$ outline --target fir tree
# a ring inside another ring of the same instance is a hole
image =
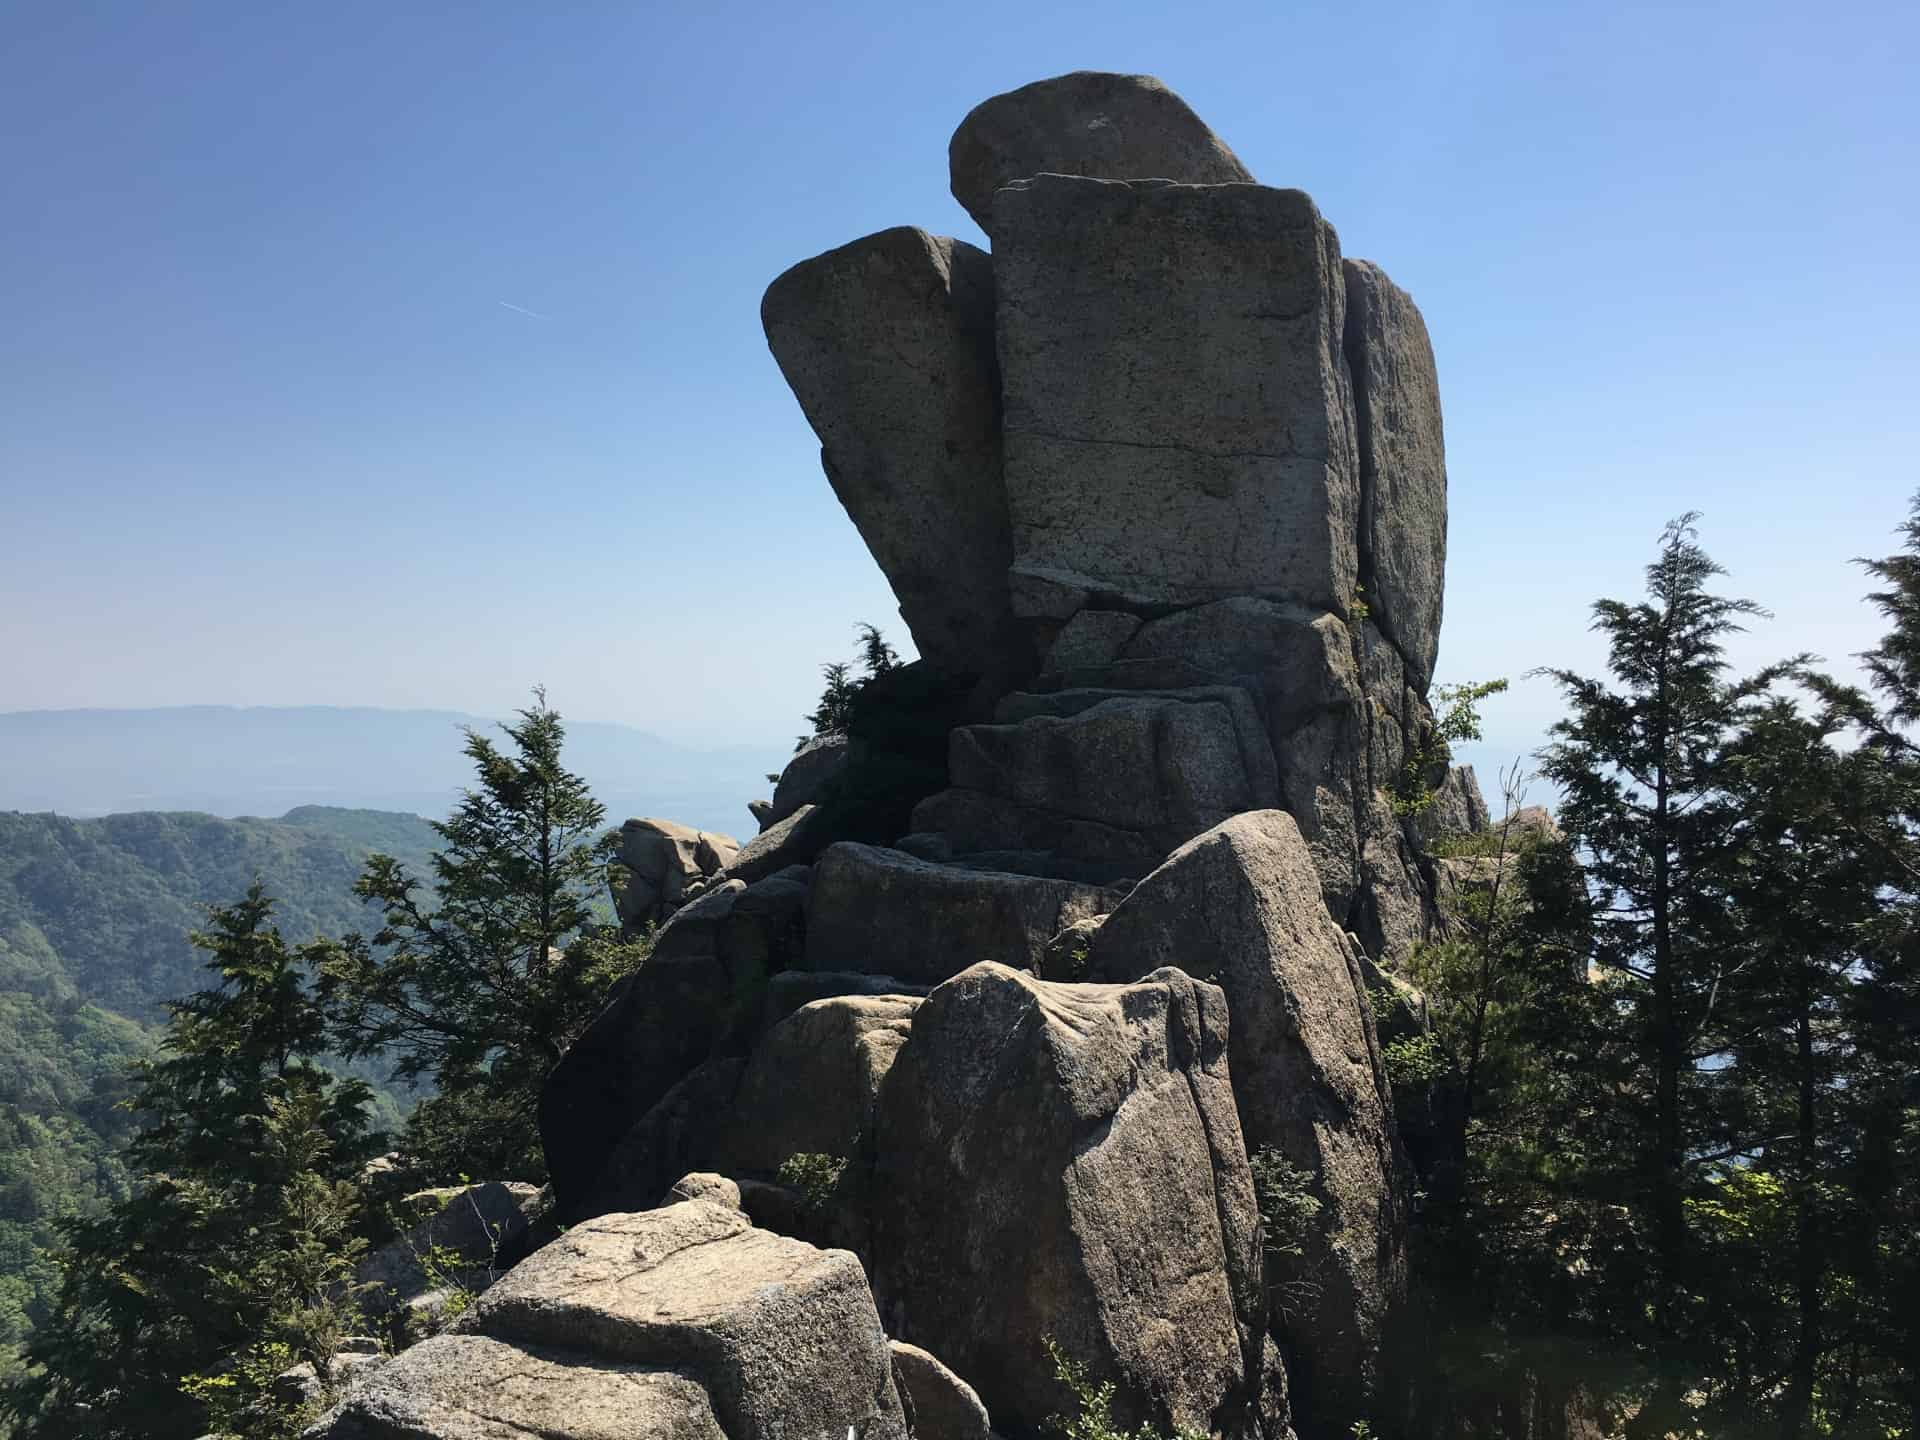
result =
[[[1738,861],[1730,841],[1738,816],[1727,769],[1729,744],[1763,697],[1801,663],[1788,661],[1738,681],[1727,678],[1723,640],[1762,609],[1751,602],[1715,596],[1707,587],[1722,571],[1699,546],[1691,514],[1669,524],[1647,573],[1648,599],[1635,605],[1606,599],[1595,605],[1595,627],[1608,637],[1611,682],[1549,669],[1571,707],[1541,758],[1541,774],[1563,791],[1561,821],[1578,853],[1592,907],[1589,956],[1604,1005],[1589,1012],[1597,1031],[1585,1065],[1616,1099],[1614,1150],[1631,1168],[1609,1183],[1621,1193],[1644,1195],[1646,1306],[1635,1340],[1661,1368],[1661,1382],[1638,1422],[1646,1434],[1674,1421],[1684,1376],[1699,1369],[1700,1354],[1690,1349],[1694,1268],[1687,1205],[1702,1176],[1695,1155],[1719,1124],[1711,1115],[1717,1088],[1700,1064],[1739,945],[1737,907],[1730,902]]]
[[[416,1108],[407,1135],[409,1153],[437,1180],[484,1174],[492,1178],[544,1179],[536,1122],[538,1090],[566,1047],[601,1007],[613,982],[643,958],[644,944],[621,944],[607,931],[599,909],[617,836],[604,830],[604,813],[582,778],[564,769],[562,720],[536,691],[536,703],[502,728],[511,748],[469,730],[465,746],[478,780],[449,819],[434,826],[442,842],[428,886],[391,857],[373,855],[356,886],[357,894],[381,907],[384,924],[370,939],[352,935],[330,946],[323,965],[323,993],[334,1014],[334,1034],[346,1054],[395,1056],[398,1078],[431,1078],[439,1093]]]
[[[208,928],[193,937],[220,983],[172,1005],[159,1059],[142,1065],[131,1106],[142,1119],[128,1152],[143,1172],[133,1195],[101,1216],[67,1226],[58,1311],[27,1347],[34,1370],[9,1388],[0,1404],[28,1436],[187,1437],[206,1430],[209,1398],[191,1379],[221,1374],[233,1418],[246,1411],[264,1427],[274,1422],[260,1406],[268,1375],[246,1358],[268,1356],[282,1367],[305,1359],[325,1373],[348,1313],[337,1280],[355,1253],[346,1233],[354,1218],[353,1183],[379,1142],[367,1129],[368,1088],[320,1067],[326,1020],[303,974],[313,955],[290,949],[269,922],[273,903],[257,884],[239,904],[210,909]]]

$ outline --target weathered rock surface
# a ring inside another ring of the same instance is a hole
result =
[[[1366,733],[1364,702],[1351,632],[1337,615],[1297,605],[1248,597],[1237,597],[1189,609],[1146,623],[1121,651],[1124,662],[1182,661],[1261,696],[1278,771],[1279,803],[1295,817],[1310,848],[1330,907],[1344,915],[1357,887],[1361,816],[1355,810],[1363,779],[1361,759]]]
[[[435,1249],[458,1257],[461,1273],[457,1278],[469,1289],[482,1290],[491,1280],[501,1251],[514,1243],[529,1225],[528,1211],[540,1193],[533,1185],[492,1181],[480,1184],[419,1193],[405,1202],[413,1214],[429,1211],[404,1234],[367,1255],[355,1269],[355,1282],[372,1288],[361,1293],[360,1302],[371,1314],[384,1314],[422,1299],[439,1283],[427,1274],[420,1257]]]
[[[715,1166],[728,1174],[771,1177],[795,1154],[823,1154],[870,1166],[874,1144],[876,1109],[881,1087],[908,1035],[920,998],[892,995],[836,997],[805,1004],[767,1032],[748,1061],[727,1114],[713,1117]]]
[[[1472,766],[1455,766],[1449,769],[1446,779],[1436,791],[1429,807],[1415,818],[1413,829],[1428,846],[1440,840],[1469,837],[1487,832],[1491,825],[1491,817]]]
[[[1004,847],[1052,851],[1079,859],[1113,861],[1143,874],[1171,849],[1227,816],[1278,800],[1273,756],[1246,694],[1220,688],[1182,692],[1127,693],[1075,692],[1011,697],[1000,710],[1012,723],[960,727],[951,736],[949,769],[954,788],[923,801],[914,813],[914,829],[947,833],[958,851]]]
[[[1068,881],[931,864],[899,851],[854,844],[830,846],[815,866],[807,919],[807,963],[811,969],[879,971],[915,982],[939,983],[985,959],[1035,971],[1049,939],[1072,921],[1112,910],[1120,893]]]
[[[1127,1429],[1142,1420],[1249,1436],[1277,1417],[1259,1415],[1265,1301],[1259,1278],[1258,1218],[1226,1064],[1227,1013],[1220,991],[1167,969],[1129,986],[1052,985],[999,965],[982,963],[936,989],[919,1009],[882,1095],[874,1222],[874,1282],[893,1335],[936,1353],[972,1384],[1002,1426],[1032,1430],[1073,1402],[1055,1378],[1042,1344],[1048,1336],[1116,1386],[1115,1417]]]
[[[1252,175],[1182,99],[1152,76],[1080,71],[1033,83],[983,102],[968,113],[949,143],[951,192],[983,230],[995,234],[991,205],[993,192],[1010,182],[1046,173],[1124,180],[1153,177],[1199,184],[1252,181]]]
[[[586,1356],[558,1349],[511,1344],[482,1335],[449,1334],[416,1344],[356,1383],[345,1401],[303,1433],[306,1440],[518,1440],[531,1435],[547,1440],[730,1440],[717,1422],[704,1386],[680,1369]]]
[[[824,827],[824,813],[817,804],[805,804],[790,815],[775,821],[739,851],[721,874],[723,878],[751,884],[794,868],[808,865],[831,840]]]
[[[997,190],[993,202],[998,337],[1004,402],[1005,476],[1015,573],[1093,592],[1111,589],[1186,605],[1236,595],[1288,599],[1344,614],[1351,601],[1358,567],[1359,472],[1343,348],[1344,292],[1337,239],[1305,193],[1257,186],[1108,181],[1044,174]]]
[[[730,1440],[783,1440],[798,1435],[905,1440],[906,1430],[893,1377],[892,1360],[864,1274],[853,1256],[751,1228],[744,1214],[697,1199],[641,1213],[606,1215],[576,1226],[512,1270],[462,1317],[460,1330],[526,1348],[569,1352],[603,1362],[669,1368],[704,1389],[719,1429]]]
[[[994,268],[986,254],[960,241],[896,227],[795,265],[768,287],[761,318],[772,351],[823,446],[822,460],[829,482],[889,580],[921,655],[951,672],[984,673],[1004,659],[1009,545],[1000,451],[999,403],[994,336]]]
[[[1055,637],[1044,659],[1042,671],[1056,674],[1109,664],[1120,656],[1122,648],[1142,624],[1141,618],[1125,611],[1085,609],[1074,614]]]
[[[763,829],[768,828],[793,814],[804,805],[817,803],[826,788],[846,770],[849,742],[844,735],[817,736],[799,750],[781,773]]]
[[[1370,607],[1407,662],[1410,683],[1424,694],[1433,676],[1441,625],[1447,530],[1447,479],[1437,371],[1425,322],[1410,296],[1369,261],[1346,260],[1344,270],[1347,307],[1345,341],[1357,416],[1362,496],[1361,551]]]
[[[673,1177],[712,1166],[716,1124],[728,1114],[747,1063],[743,1057],[723,1055],[695,1066],[616,1139],[590,1185],[562,1202],[561,1214],[571,1220],[654,1207]]]
[[[924,996],[930,987],[909,982],[894,976],[844,971],[785,971],[769,980],[761,1030],[770,1030],[803,1006],[815,1001],[842,996]]]
[[[661,1204],[670,1204],[694,1200],[703,1200],[745,1213],[739,1184],[726,1176],[710,1171],[699,1171],[686,1174],[670,1188]]]
[[[896,1382],[914,1440],[990,1440],[990,1416],[975,1390],[925,1349],[894,1340],[890,1344]]]
[[[1179,849],[1111,914],[1094,938],[1088,976],[1109,981],[1130,980],[1176,962],[1223,991],[1231,1011],[1232,1086],[1250,1154],[1270,1146],[1312,1175],[1324,1209],[1299,1263],[1274,1258],[1274,1280],[1317,1286],[1317,1301],[1282,1325],[1300,1389],[1295,1402],[1335,1434],[1364,1414],[1382,1321],[1404,1287],[1404,1197],[1389,1093],[1355,955],[1322,903],[1317,873],[1292,817],[1278,810],[1238,815]]]
[[[764,971],[736,959],[728,941],[739,931],[728,923],[748,885],[729,880],[678,911],[660,932],[648,960],[617,987],[609,1004],[566,1052],[544,1086],[538,1114],[544,1150],[562,1216],[576,1219],[611,1152],[627,1133],[677,1082],[727,1041],[756,999]],[[654,1181],[645,1204],[680,1171]]]
[[[740,846],[729,836],[696,830],[664,819],[636,818],[623,823],[617,861],[625,869],[625,883],[618,898],[618,910],[623,923],[632,928],[662,921],[683,903],[689,885],[715,874],[732,861]]]

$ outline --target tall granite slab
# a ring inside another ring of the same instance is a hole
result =
[[[1439,389],[1432,347],[1423,317],[1411,298],[1370,261],[1344,261],[1347,302],[1345,344],[1354,388],[1362,482],[1361,563],[1371,609],[1404,658],[1410,683],[1424,695],[1433,677],[1441,625],[1447,530],[1447,479]]]
[[[1015,610],[1041,611],[1026,595],[1039,586],[1115,593],[1172,606],[1242,595],[1291,600],[1346,615],[1358,572],[1359,469],[1344,352],[1344,288],[1337,237],[1305,193],[1246,184],[1195,185],[1043,175],[998,189],[993,200],[998,347],[1002,378],[1005,476],[1012,535]]]
[[[960,241],[902,226],[877,233],[796,265],[773,282],[762,301],[762,320],[770,348],[820,440],[826,477],[890,583],[920,654],[944,671],[985,674],[1005,660],[1009,539],[1001,467],[992,265],[985,253]]]

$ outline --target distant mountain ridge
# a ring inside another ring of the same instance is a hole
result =
[[[79,709],[0,712],[0,808],[88,817],[138,810],[197,811],[224,817],[282,815],[304,804],[445,816],[472,775],[462,750],[464,727],[491,731],[499,719],[453,711],[314,706],[282,707],[189,706],[152,709]],[[654,815],[736,835],[753,832],[747,802],[768,792],[765,776],[790,758],[781,744],[703,748],[681,745],[627,725],[568,720],[565,761],[586,778],[614,824],[632,815]]]
[[[411,815],[305,806],[279,819],[224,819],[200,813],[138,812],[86,819],[0,811],[0,937],[18,952],[51,955],[81,998],[145,1022],[161,1018],[160,1002],[201,988],[205,957],[191,947],[187,933],[204,925],[206,904],[235,902],[257,878],[277,900],[275,921],[291,941],[377,928],[379,916],[351,892],[368,852],[390,853],[423,876],[438,838],[427,821]]]

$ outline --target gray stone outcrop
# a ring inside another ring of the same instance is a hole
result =
[[[985,962],[935,989],[919,1009],[882,1094],[873,1222],[874,1282],[891,1335],[934,1352],[968,1380],[1002,1426],[1029,1431],[1073,1405],[1045,1354],[1047,1337],[1116,1388],[1115,1417],[1122,1427],[1190,1425],[1222,1435],[1256,1435],[1285,1417],[1262,1413],[1265,1302],[1259,1276],[1258,1219],[1227,1066],[1228,1014],[1219,990],[1167,969],[1125,986],[1055,985]]]
[[[1440,634],[1447,533],[1447,478],[1437,370],[1425,322],[1411,298],[1370,261],[1348,260],[1343,264],[1347,300],[1345,342],[1357,417],[1362,497],[1361,546],[1368,604],[1405,659],[1411,683],[1424,693],[1432,678]]]
[[[1088,974],[1092,979],[1124,982],[1177,962],[1201,980],[1220,987],[1231,1014],[1231,1082],[1250,1154],[1270,1147],[1310,1175],[1323,1209],[1298,1261],[1271,1256],[1270,1273],[1279,1292],[1311,1295],[1299,1313],[1284,1313],[1279,1329],[1302,1383],[1297,1402],[1332,1435],[1365,1416],[1382,1324],[1404,1288],[1405,1192],[1389,1094],[1358,960],[1321,900],[1318,876],[1292,817],[1278,810],[1239,815],[1179,849],[1109,916],[1093,939]]]
[[[550,1348],[512,1344],[483,1335],[448,1334],[414,1345],[354,1385],[346,1400],[303,1432],[303,1440],[513,1440],[534,1434],[546,1440],[623,1440],[642,1435],[662,1440],[730,1440],[717,1421],[706,1390],[695,1378],[675,1368],[588,1357]]]
[[[993,326],[994,268],[986,254],[960,241],[899,227],[864,238],[793,267],[771,285],[762,304],[762,321],[773,354],[822,444],[822,463],[832,487],[888,578],[921,656],[958,673],[978,673],[998,667],[1004,655],[1009,551]]]
[[[460,1318],[457,1332],[423,1342],[382,1367],[307,1433],[313,1440],[488,1439],[533,1434],[564,1440],[622,1440],[639,1435],[689,1440],[788,1440],[798,1435],[907,1440],[892,1358],[864,1276],[855,1257],[754,1229],[740,1211],[696,1199],[641,1213],[607,1215],[574,1227],[521,1263]]]
[[[607,1215],[572,1228],[510,1272],[462,1317],[460,1330],[522,1346],[563,1350],[625,1363],[673,1368],[704,1388],[720,1428],[730,1440],[780,1440],[798,1434],[905,1440],[905,1426],[892,1373],[892,1360],[865,1276],[855,1257],[753,1228],[737,1211],[697,1200],[645,1212]]]
[[[847,767],[849,742],[845,735],[816,736],[800,748],[782,771],[762,826],[763,831],[792,815],[803,806],[818,802],[828,787],[841,776]]]
[[[951,192],[983,230],[995,234],[991,205],[994,192],[1009,182],[1047,173],[1125,180],[1152,177],[1204,184],[1249,181],[1253,178],[1228,148],[1179,96],[1154,77],[1081,71],[1037,82],[983,101],[966,116],[949,142]]]
[[[1358,573],[1359,477],[1343,343],[1344,297],[1337,238],[1305,193],[1250,185],[1182,185],[1043,175],[999,189],[993,199],[998,338],[1004,406],[1005,468],[1014,572],[1097,593],[1107,590],[1179,605],[1243,594],[1293,600],[1345,614]]]
[[[972,1387],[926,1350],[897,1340],[890,1343],[896,1381],[914,1440],[989,1440],[991,1429],[990,1415]]]
[[[666,920],[685,900],[690,887],[716,874],[733,860],[740,846],[731,837],[713,832],[704,832],[664,819],[636,818],[623,822],[617,858],[625,879],[617,894],[619,917],[630,930]]]
[[[806,951],[809,968],[879,972],[930,985],[943,981],[984,959],[1035,971],[1050,939],[1071,922],[1111,910],[1120,898],[1120,892],[1062,880],[933,864],[895,850],[845,843],[829,847],[816,863],[808,906]]]

